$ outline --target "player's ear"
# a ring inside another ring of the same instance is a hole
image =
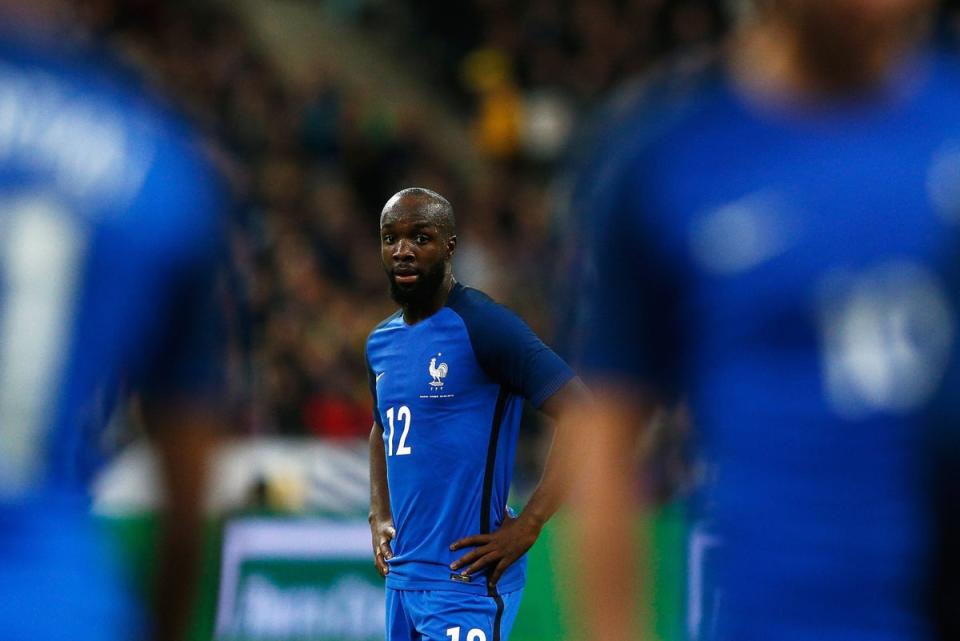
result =
[[[449,256],[453,255],[455,251],[457,243],[457,235],[451,235],[446,242],[447,251]]]

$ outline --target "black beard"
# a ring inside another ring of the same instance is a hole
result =
[[[395,302],[404,307],[411,306],[415,308],[427,305],[433,301],[444,280],[446,272],[445,263],[440,262],[427,272],[421,272],[415,284],[409,287],[402,287],[397,284],[392,274],[388,274],[390,289],[390,296]]]

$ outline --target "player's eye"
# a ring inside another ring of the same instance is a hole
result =
[[[416,238],[416,242],[419,244],[426,244],[430,239],[429,237],[423,234],[419,234]]]
[[[392,235],[386,235],[382,236],[382,242],[386,244],[392,244],[394,241],[394,236]]]

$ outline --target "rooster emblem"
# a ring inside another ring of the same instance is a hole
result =
[[[430,386],[439,388],[444,385],[442,379],[446,377],[448,372],[448,365],[445,363],[436,364],[437,358],[443,354],[438,353],[436,357],[431,358],[428,370],[429,374],[433,379],[429,384]]]

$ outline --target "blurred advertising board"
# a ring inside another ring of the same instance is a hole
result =
[[[246,518],[241,517],[230,520],[224,528],[215,638],[224,641],[373,641],[384,638],[384,583],[371,563],[369,527],[365,521],[338,521],[326,519]]]
[[[201,590],[188,641],[381,641],[384,637],[384,586],[373,565],[369,528],[365,519],[368,508],[367,442],[326,442],[309,439],[258,438],[237,441],[224,450],[216,466]],[[144,444],[132,444],[103,472],[95,486],[94,509],[117,544],[117,552],[146,599],[154,564],[158,491],[152,454]],[[560,513],[547,524],[528,556],[527,587],[510,641],[558,641],[577,638],[578,626],[569,606],[581,599],[570,563],[585,553],[576,544],[567,515]],[[652,518],[638,518],[635,545],[648,545],[652,591],[645,609],[648,638],[657,641],[682,641],[683,635],[686,520],[682,504],[675,503],[657,512]]]

